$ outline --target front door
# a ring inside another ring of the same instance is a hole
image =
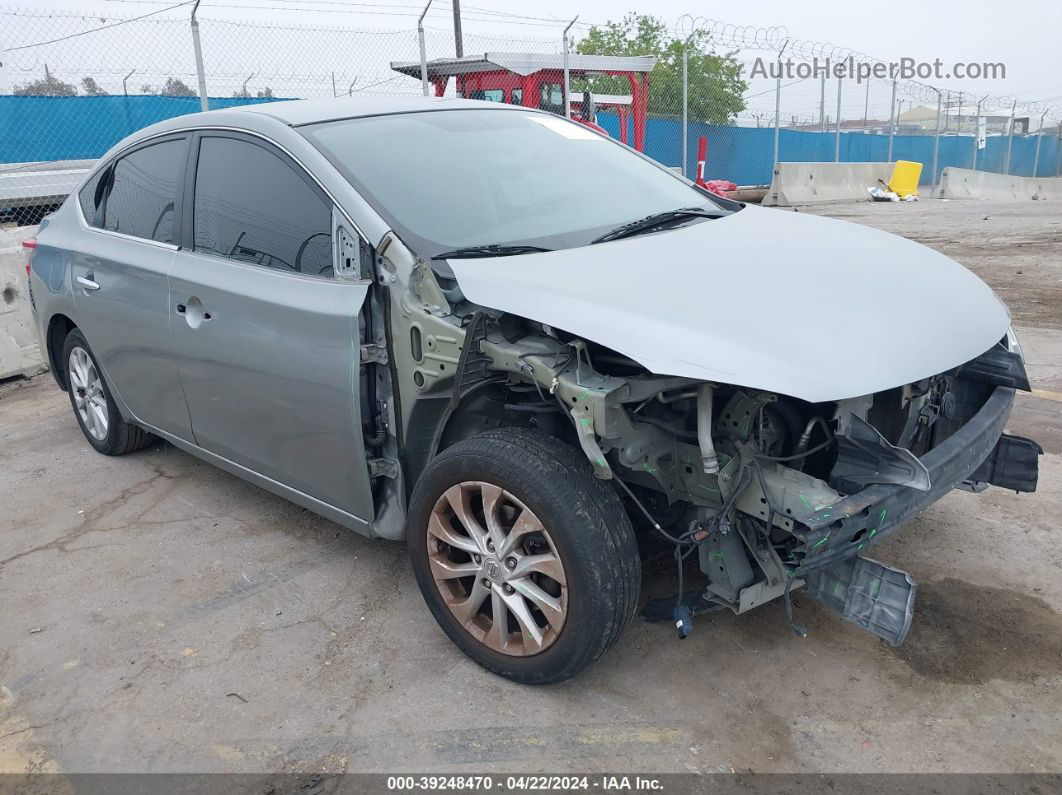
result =
[[[248,135],[203,133],[192,139],[194,179],[185,207],[193,214],[184,247],[175,256],[170,275],[172,336],[197,445],[263,476],[369,522],[373,513],[360,419],[359,394],[359,317],[370,283],[336,276],[333,269],[332,204],[306,173],[277,149]]]

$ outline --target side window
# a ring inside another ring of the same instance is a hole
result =
[[[221,137],[203,137],[201,141],[195,184],[193,222],[194,250],[266,267],[332,277],[331,206],[279,155],[264,147],[247,141]]]
[[[470,92],[469,99],[475,99],[494,102],[504,102],[504,91],[501,89],[488,89],[486,90],[478,90]]]
[[[511,90],[510,97],[510,104],[517,105],[522,105],[523,101],[523,88],[515,88]]]
[[[545,109],[549,106],[556,107],[560,106],[564,104],[562,85],[559,83],[544,82],[540,84],[540,108]]]
[[[86,222],[91,226],[95,217],[96,205],[96,193],[101,178],[107,170],[106,168],[100,168],[89,180],[79,193],[78,199]]]
[[[169,243],[175,242],[173,224],[177,195],[177,184],[185,160],[186,140],[180,139],[153,144],[137,150],[117,161],[112,184],[105,201],[102,228],[142,238]]]

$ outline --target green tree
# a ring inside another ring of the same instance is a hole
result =
[[[609,21],[603,26],[594,26],[576,46],[577,53],[624,56],[655,55],[659,60],[650,75],[648,112],[657,115],[680,116],[682,111],[682,81],[683,41],[671,38],[663,20],[652,15],[629,13],[619,22]],[[729,124],[745,107],[743,96],[749,86],[742,76],[742,65],[734,57],[734,52],[721,55],[712,52],[709,37],[703,33],[695,33],[688,45],[689,119],[718,124]],[[625,78],[596,77],[585,81],[586,85],[573,84],[573,94],[586,88],[597,93],[628,94],[631,88]]]
[[[13,94],[19,96],[75,96],[78,92],[73,84],[63,82],[50,73],[46,64],[44,78],[39,79],[22,86],[17,87],[13,90]]]
[[[93,77],[87,76],[81,80],[82,92],[87,96],[104,96],[108,93],[100,87]]]
[[[177,97],[188,97],[197,96],[196,92],[181,80],[173,77],[167,77],[166,82],[159,91],[159,95]]]
[[[265,88],[257,91],[256,94],[253,94],[245,88],[238,89],[232,94],[233,98],[248,99],[253,97],[262,98],[274,98],[273,90],[269,87]]]

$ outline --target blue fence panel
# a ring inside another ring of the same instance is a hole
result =
[[[767,184],[771,181],[774,151],[774,131],[772,127],[751,128],[710,125],[691,121],[688,126],[686,174],[695,175],[699,136],[708,138],[706,176],[710,179],[726,179],[741,185]],[[1010,174],[1032,176],[1035,161],[1037,177],[1055,176],[1061,154],[1057,137],[1040,136],[1040,155],[1036,160],[1037,135],[1014,137],[1010,162]],[[833,162],[835,153],[835,133],[781,129],[779,136],[779,159],[784,162]],[[681,121],[676,118],[647,118],[645,153],[666,166],[678,166],[681,162]],[[883,162],[888,156],[888,135],[841,131],[840,162]],[[934,142],[933,134],[895,135],[893,141],[893,158],[923,162],[922,184],[931,185]],[[937,173],[947,167],[973,168],[974,137],[970,136],[941,135],[938,142]],[[985,148],[978,151],[976,168],[1002,173],[1006,160],[1007,136],[992,136],[987,139]],[[619,138],[619,122],[615,113],[599,113],[598,122],[614,137]],[[628,129],[628,140],[633,144],[633,130]]]
[[[137,96],[64,97],[0,95],[0,163],[12,163],[97,158],[121,138],[152,123],[199,110],[199,97]],[[768,184],[772,177],[774,129],[770,127],[750,128],[688,123],[686,174],[695,174],[699,136],[706,135],[708,142],[707,178],[727,179],[741,185]],[[1035,161],[1037,176],[1055,176],[1062,156],[1057,136],[1020,136],[1013,139],[1009,170],[1013,175],[1032,176]],[[834,160],[835,133],[781,129],[779,139],[779,159],[784,162],[830,162]],[[681,120],[668,117],[649,117],[646,124],[645,153],[666,166],[678,166],[681,161]],[[885,161],[888,150],[888,136],[858,132],[841,132],[840,160],[846,162]],[[894,136],[893,158],[923,162],[922,184],[932,183],[933,134]],[[947,166],[973,167],[974,139],[970,136],[941,135],[938,146],[938,173]],[[976,169],[1003,172],[1008,142],[1005,136],[991,136],[977,155]],[[211,109],[270,101],[274,98],[210,98]],[[619,138],[619,121],[616,113],[602,112],[597,121],[614,137]],[[633,143],[633,123],[628,119],[628,140]],[[1039,160],[1036,156],[1037,137],[1040,141]]]
[[[199,97],[143,96],[83,96],[69,97],[0,95],[0,163],[12,163],[97,158],[125,136],[152,123],[201,110]],[[210,98],[210,108],[217,109],[274,100],[251,98]]]

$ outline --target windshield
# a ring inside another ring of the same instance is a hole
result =
[[[301,130],[334,163],[408,245],[424,257],[471,246],[520,244],[553,249],[584,246],[606,231],[654,213],[695,206],[723,216],[741,205],[712,198],[616,143],[576,123],[547,113],[513,110],[477,109],[422,112],[335,121],[305,127]]]

